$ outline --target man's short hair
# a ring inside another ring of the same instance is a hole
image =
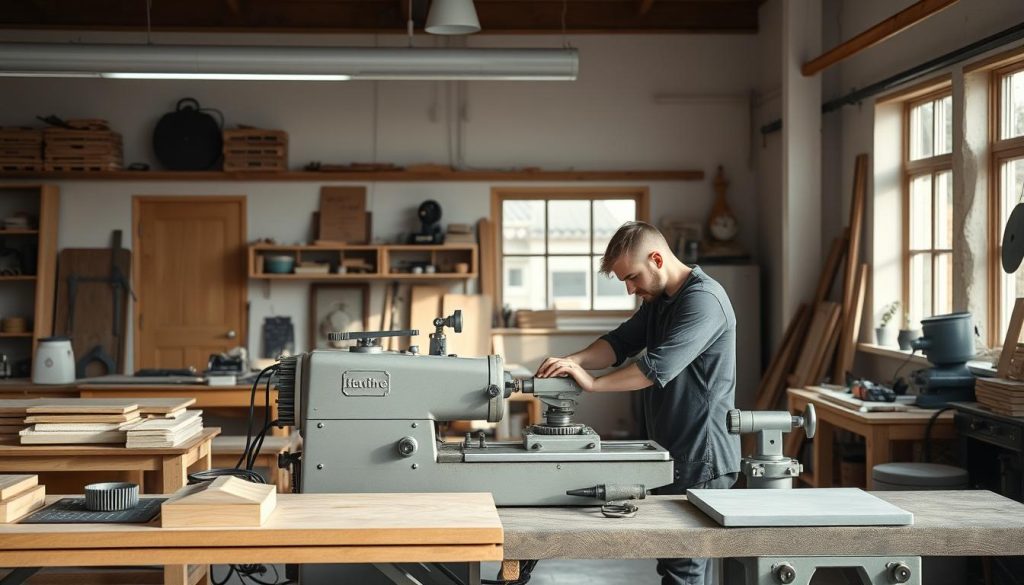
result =
[[[644,243],[660,240],[664,241],[664,237],[657,228],[650,224],[640,221],[629,221],[620,226],[609,242],[601,262],[600,272],[603,276],[611,273],[613,264],[624,255],[636,253]]]

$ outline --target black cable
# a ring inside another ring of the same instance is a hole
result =
[[[242,464],[246,462],[245,455],[250,449],[252,433],[252,428],[255,416],[255,398],[259,383],[263,375],[269,371],[276,371],[280,365],[276,363],[263,369],[257,376],[252,385],[251,392],[247,428],[246,443],[243,452],[234,468],[242,468]],[[266,404],[269,409],[269,397]]]
[[[947,411],[954,410],[954,407],[948,406],[938,410],[930,417],[926,426],[924,438],[924,449],[923,458],[925,463],[931,463],[931,434],[933,426],[940,415]]]
[[[890,386],[895,386],[897,382],[900,378],[900,374],[916,353],[918,349],[913,349],[896,371],[890,384]]]
[[[201,471],[188,474],[188,478],[189,484],[195,484],[213,480],[219,477],[226,476],[233,476],[254,483],[267,484],[265,478],[257,472],[242,469],[230,468],[214,468],[209,470]]]

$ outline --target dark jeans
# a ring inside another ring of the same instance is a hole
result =
[[[657,559],[657,572],[662,578],[662,585],[710,585],[712,560],[704,558],[676,558],[672,559]],[[732,473],[684,488],[679,488],[674,485],[666,486],[654,491],[659,495],[675,495],[684,494],[687,489],[728,489],[737,481],[738,473]]]

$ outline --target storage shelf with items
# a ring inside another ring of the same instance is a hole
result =
[[[0,185],[0,378],[29,376],[28,365],[39,339],[52,335],[55,285],[59,191],[54,185]]]
[[[248,251],[248,271],[250,279],[316,281],[360,281],[405,279],[414,280],[456,280],[477,278],[477,246],[473,244],[445,245],[306,245],[284,246],[261,243],[250,245]],[[428,272],[426,266],[434,266],[434,272]],[[415,270],[418,265],[422,271]]]

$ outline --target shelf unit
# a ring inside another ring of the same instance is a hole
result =
[[[0,218],[19,212],[26,212],[38,218],[38,229],[0,229],[0,248],[16,249],[22,257],[26,274],[0,276],[0,317],[24,317],[30,321],[30,331],[15,333],[0,331],[0,353],[7,355],[12,364],[33,357],[39,339],[52,335],[54,300],[56,285],[57,231],[59,208],[59,189],[53,185],[32,184],[16,185],[0,185]]]
[[[166,181],[345,181],[368,182],[376,181],[393,182],[420,181],[616,181],[620,180],[699,181],[704,179],[704,172],[700,170],[679,170],[563,171],[541,170],[499,171],[471,171],[439,170],[435,171],[398,170],[394,171],[350,172],[296,171],[273,172],[239,171],[235,172],[213,171],[136,171],[50,172],[12,171],[0,173],[0,179],[93,180]]]
[[[248,274],[250,279],[304,281],[352,281],[359,282],[387,280],[434,281],[469,280],[478,277],[478,245],[461,243],[438,245],[305,245],[287,246],[263,244],[250,245],[248,249]],[[296,265],[303,260],[330,264],[330,273],[322,274],[269,273],[264,270],[264,258],[268,255],[285,255],[293,257]],[[369,272],[336,274],[337,267],[348,261],[362,261],[371,268]],[[414,274],[409,271],[410,267],[419,264],[432,264],[438,271],[432,274]],[[467,264],[468,272],[457,272],[455,266],[461,263]]]

